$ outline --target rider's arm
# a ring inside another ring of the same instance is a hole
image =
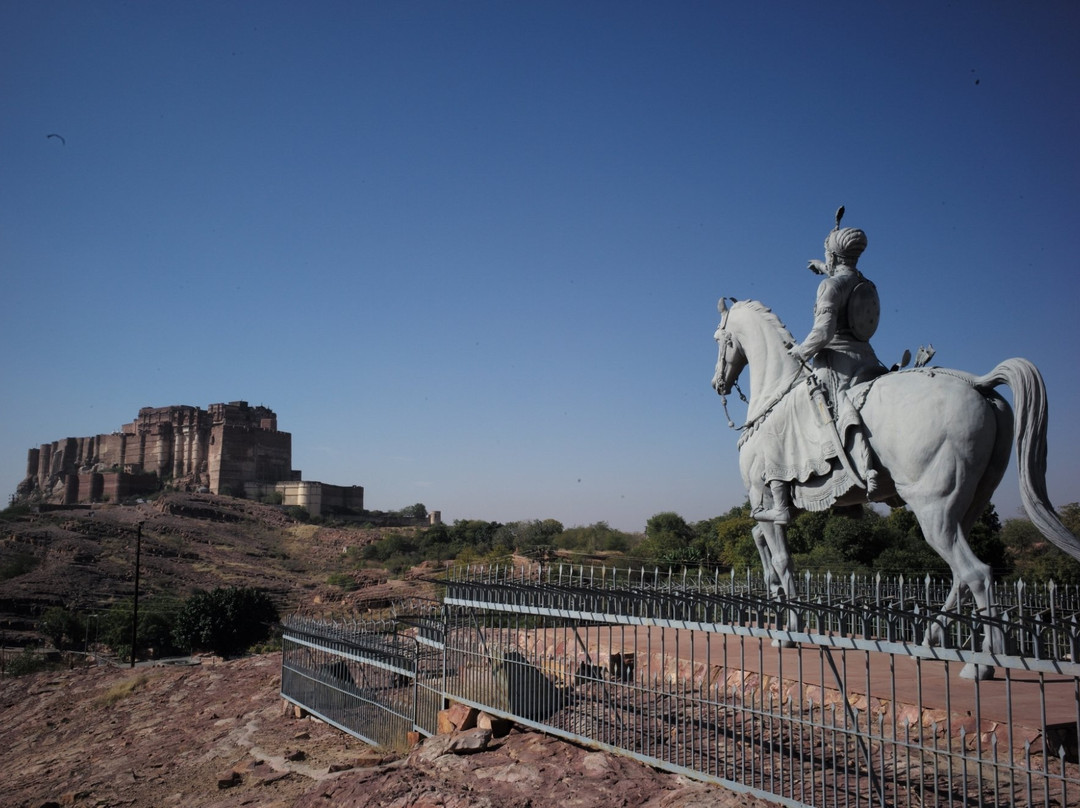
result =
[[[810,359],[829,343],[836,333],[839,314],[839,290],[836,284],[831,282],[831,278],[822,281],[819,287],[814,312],[814,324],[812,329],[800,346],[796,346],[795,351],[805,359]]]

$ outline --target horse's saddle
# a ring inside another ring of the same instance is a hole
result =
[[[761,469],[763,484],[775,479],[793,482],[793,501],[798,508],[810,511],[824,511],[852,489],[864,485],[854,468],[849,454],[854,432],[863,429],[859,408],[863,399],[858,386],[838,395],[835,420],[824,387],[816,377],[812,375],[790,392],[762,418],[748,429],[740,439],[739,449],[759,454],[754,467]]]

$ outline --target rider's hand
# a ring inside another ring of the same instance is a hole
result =
[[[808,358],[800,345],[796,344],[791,346],[788,350],[789,355],[801,362],[805,362]]]
[[[826,266],[821,260],[809,260],[807,267],[808,269],[816,274],[822,275],[827,274]]]

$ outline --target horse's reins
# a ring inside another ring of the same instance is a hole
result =
[[[766,418],[782,399],[793,389],[803,376],[798,371],[793,377],[786,388],[771,402],[753,422],[747,421],[742,426],[736,427],[728,411],[727,395],[719,391],[728,427],[737,431],[741,431]],[[728,318],[729,310],[725,307],[722,313],[722,318],[718,330],[723,332],[725,350],[720,351],[720,378],[724,378],[727,363],[726,348],[733,345],[731,337],[725,326]],[[737,391],[742,402],[748,404],[748,400],[738,383],[737,378],[729,386]],[[804,370],[812,377],[812,371],[803,358],[799,356],[800,371]]]
[[[719,366],[720,372],[721,384],[724,384],[723,379],[726,372],[727,359],[726,354],[726,348],[732,345],[730,334],[724,328],[727,316],[725,311],[719,330],[723,331],[725,343],[724,347],[721,351]],[[746,428],[747,423],[740,427],[736,427],[728,411],[727,394],[718,390],[727,422],[728,428],[741,430]],[[748,400],[738,383],[738,379],[735,379],[730,386],[737,391],[742,402],[748,404]]]

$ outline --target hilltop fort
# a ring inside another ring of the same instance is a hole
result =
[[[301,480],[301,471],[292,469],[291,434],[278,430],[276,413],[266,407],[236,401],[209,405],[206,409],[184,405],[141,408],[135,421],[122,426],[118,432],[78,438],[70,437],[28,449],[26,478],[19,484],[14,501],[66,505],[120,500],[157,491],[163,487],[251,498],[280,495],[281,504],[305,507],[313,517],[331,512],[363,513],[363,486],[336,486]]]

